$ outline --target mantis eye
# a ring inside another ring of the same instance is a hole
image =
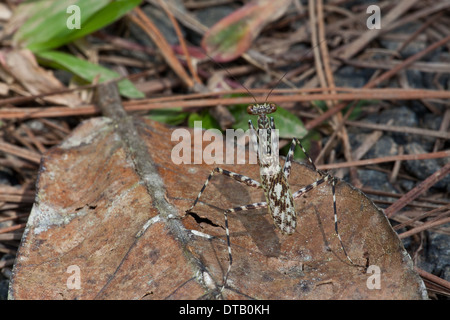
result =
[[[272,113],[276,111],[277,109],[277,107],[275,103],[270,103],[271,112],[269,113]]]
[[[255,106],[252,104],[253,105],[249,105],[247,108],[247,113],[251,115],[254,115],[254,111],[253,110]]]

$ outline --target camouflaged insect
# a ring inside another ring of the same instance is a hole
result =
[[[267,201],[245,205],[230,209],[224,210],[225,225],[229,259],[229,265],[224,277],[224,281],[221,291],[225,288],[232,264],[231,244],[228,225],[228,214],[246,210],[268,208],[275,225],[283,234],[290,235],[294,233],[297,225],[297,214],[294,204],[294,200],[323,183],[328,181],[332,187],[335,230],[347,259],[352,263],[352,261],[346,252],[338,232],[335,190],[336,179],[330,175],[318,170],[298,139],[294,138],[282,169],[279,163],[278,158],[278,134],[273,118],[266,115],[275,112],[277,108],[275,104],[266,102],[262,104],[254,104],[247,107],[247,113],[258,116],[258,129],[255,129],[251,120],[249,120],[250,140],[253,149],[257,155],[257,159],[260,170],[261,183],[246,176],[219,168],[214,168],[199,193],[193,204],[186,212],[190,212],[194,207],[214,174],[218,173],[230,177],[239,182],[255,188],[263,189]],[[292,194],[288,183],[294,152],[296,144],[300,146],[314,170],[320,174],[321,178]]]

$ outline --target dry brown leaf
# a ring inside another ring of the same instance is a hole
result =
[[[149,120],[127,118],[137,129],[137,140],[145,145],[142,149],[123,138],[124,131],[133,134],[132,128],[119,131],[116,124],[107,118],[96,118],[85,122],[60,146],[52,149],[45,155],[41,164],[37,195],[15,264],[9,298],[22,299],[185,299],[214,298],[222,284],[222,278],[228,266],[228,257],[222,209],[260,201],[264,198],[261,191],[251,189],[223,176],[214,177],[191,215],[184,212],[192,203],[213,167],[205,164],[176,165],[171,160],[171,149],[178,143],[170,140],[173,129]],[[296,202],[299,215],[297,230],[292,236],[283,236],[275,228],[266,210],[259,210],[229,215],[229,222],[234,263],[223,297],[229,299],[422,299],[427,297],[425,288],[402,244],[381,212],[364,194],[341,181],[336,188],[340,232],[349,255],[356,263],[364,266],[377,265],[380,271],[381,289],[369,289],[367,284],[372,274],[366,272],[365,268],[352,266],[347,261],[334,231],[331,189],[328,185],[323,185]],[[294,162],[290,179],[293,191],[319,178],[315,171]],[[255,165],[225,165],[221,167],[258,179],[259,168]],[[70,289],[71,266],[79,267],[80,289]]]
[[[225,62],[233,60],[239,57],[250,48],[252,43],[265,26],[281,17],[289,7],[291,0],[280,0],[276,1],[266,0],[249,1],[247,4],[220,20],[207,31],[202,40],[202,47],[211,58],[218,62]]]
[[[3,69],[17,80],[30,94],[35,95],[67,89],[61,84],[59,80],[54,77],[52,73],[40,67],[31,51],[24,49],[19,50],[4,50],[0,51],[0,55],[3,56],[4,64],[0,65]],[[82,102],[76,93],[64,93],[47,96],[42,99],[52,103],[74,107],[82,104]]]

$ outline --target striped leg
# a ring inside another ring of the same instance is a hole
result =
[[[294,138],[287,156],[284,167],[284,173],[287,179],[290,175],[291,163],[293,157],[296,145],[299,145],[303,152],[307,157],[309,162],[315,171],[319,173],[323,177],[313,183],[302,188],[293,194],[293,198],[296,199],[316,187],[325,182],[330,182],[332,187],[333,205],[334,217],[335,231],[337,235],[344,253],[349,261],[353,264],[353,262],[346,252],[343,242],[338,231],[337,209],[335,191],[336,179],[330,175],[326,174],[321,171],[317,169],[314,163],[302,145],[299,139]]]
[[[354,265],[353,261],[351,259],[348,255],[345,249],[343,242],[339,233],[338,230],[337,210],[336,201],[335,190],[336,180],[335,178],[331,180],[332,192],[333,197],[333,201],[334,217],[335,231],[337,235],[344,253],[351,264]]]
[[[254,209],[258,209],[267,207],[267,203],[261,202],[242,206],[230,209],[224,211],[225,227],[229,258],[229,265],[224,277],[224,281],[220,292],[222,292],[225,287],[231,268],[232,263],[231,244],[229,232],[228,219],[228,213],[236,212]],[[208,177],[205,183],[199,193],[193,204],[186,212],[190,212],[194,208],[209,182],[216,172],[226,176],[230,177],[239,182],[255,188],[260,188],[262,187],[260,183],[246,176],[242,175],[226,170],[216,167],[211,173]]]
[[[290,175],[291,163],[293,159],[293,158],[296,145],[299,145],[305,155],[308,159],[309,162],[315,171],[319,172],[322,176],[322,174],[320,171],[316,169],[316,167],[314,163],[302,145],[299,139],[295,138],[292,141],[290,149],[287,155],[283,170],[286,177],[287,179]]]
[[[243,183],[249,186],[257,188],[261,188],[261,184],[259,182],[252,179],[246,176],[241,175],[227,170],[222,169],[217,167],[218,168],[213,169],[199,193],[193,204],[186,212],[190,212],[194,207],[197,203],[200,197],[211,179],[215,173],[219,173],[223,175],[228,176],[241,183]]]
[[[328,174],[327,174],[320,179],[311,184],[308,185],[302,188],[293,194],[293,198],[296,199],[309,191],[310,191],[321,184],[326,182],[330,182],[332,189],[333,205],[334,219],[334,223],[335,231],[337,235],[344,253],[351,264],[354,264],[350,257],[348,255],[343,244],[341,237],[338,231],[338,227],[337,208],[336,202],[335,187],[337,179]]]
[[[300,189],[296,192],[293,195],[294,200],[298,198],[304,194],[310,191],[323,183],[327,182],[329,180],[333,178],[329,175],[327,175],[318,180]],[[335,199],[334,195],[334,191],[333,194],[333,196]]]
[[[221,289],[220,292],[222,292],[225,288],[230,271],[231,271],[232,261],[231,244],[228,223],[228,213],[235,213],[241,211],[245,211],[249,210],[265,208],[267,207],[267,203],[265,202],[260,202],[229,209],[225,211],[224,212],[226,234],[227,244],[228,248],[229,262],[228,268],[224,276],[223,284]]]

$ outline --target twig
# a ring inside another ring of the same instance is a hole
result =
[[[447,109],[444,114],[439,130],[439,132],[448,132],[448,130],[450,123],[450,109]],[[441,147],[444,143],[444,141],[437,139],[435,142],[433,149],[433,151],[436,151],[441,148]]]
[[[384,211],[387,217],[391,217],[400,210],[404,207],[411,201],[427,190],[431,187],[437,182],[444,178],[450,171],[450,163],[448,163],[437,171],[431,175],[402,197],[396,202],[392,205],[386,209]],[[449,151],[446,152],[450,155]]]
[[[446,139],[450,139],[450,132],[444,131],[431,130],[419,128],[402,126],[394,126],[387,124],[378,124],[366,122],[350,121],[346,121],[345,124],[352,126],[371,129],[384,131],[397,132],[412,134],[427,136]]]
[[[387,80],[401,70],[412,64],[412,63],[438,48],[446,43],[450,40],[450,35],[434,43],[423,50],[406,59],[402,63],[387,71],[375,79],[366,84],[364,87],[369,88],[374,87],[383,81]]]
[[[152,22],[142,11],[139,7],[138,7],[133,10],[133,14],[129,14],[130,19],[146,32],[152,39],[161,51],[163,57],[172,69],[182,80],[188,88],[194,87],[194,82],[189,76],[184,69],[176,57],[173,51],[168,43],[156,26]]]
[[[426,222],[419,226],[399,234],[399,238],[402,239],[408,237],[412,235],[426,230],[440,225],[445,224],[450,222],[450,217],[446,217],[448,218],[444,218],[433,221]]]
[[[35,152],[22,148],[16,146],[2,141],[0,141],[0,151],[2,151],[6,153],[12,154],[16,156],[30,161],[39,164],[40,162],[41,156]]]
[[[180,29],[178,24],[172,13],[169,9],[165,1],[159,0],[157,0],[160,6],[165,12],[169,18],[173,26],[179,40],[183,53],[184,54],[186,58],[186,62],[190,72],[196,83],[201,83],[201,80],[192,64],[190,55],[186,45],[186,43]]]
[[[427,272],[417,267],[415,267],[415,270],[418,272],[421,277],[430,281],[438,284],[450,290],[450,282],[447,281],[441,278]]]
[[[9,216],[4,218],[0,218],[0,223],[2,223],[8,221],[14,220],[22,218],[25,218],[29,216],[29,214],[27,213],[25,214],[18,214],[13,216]]]
[[[338,163],[319,165],[317,167],[322,170],[326,170],[342,168],[354,166],[363,166],[370,165],[378,163],[392,162],[400,160],[421,160],[450,157],[450,149],[445,151],[441,151],[432,153],[400,155],[383,157],[372,159],[367,159],[349,162]]]
[[[325,34],[325,29],[323,13],[323,1],[319,0],[317,3],[317,10],[315,10],[314,1],[309,1],[310,7],[309,6],[312,34],[312,44],[315,49],[318,44],[320,50],[313,49],[316,63],[316,69],[322,87],[329,87],[330,89],[329,93],[336,93],[335,87],[335,83],[330,63],[330,61]],[[344,122],[343,117],[341,113],[337,113],[334,120],[334,128],[342,140],[344,147],[344,154],[347,161],[352,161],[351,148],[348,135],[345,126],[339,125]],[[351,181],[355,186],[360,187],[361,185],[355,168],[350,168]],[[316,27],[314,11],[317,11],[317,36],[314,36]],[[334,101],[327,101],[328,108],[332,107],[338,102],[333,100]],[[321,75],[322,71],[320,66],[323,66],[324,75]],[[338,126],[340,130],[336,130]],[[333,135],[334,138],[337,135]]]
[[[52,92],[41,93],[39,94],[19,97],[15,97],[3,99],[0,100],[0,106],[23,103],[45,97],[66,93],[83,90],[95,88],[100,84],[98,83],[91,83],[93,84],[84,85],[73,88],[66,88],[50,91]],[[115,82],[119,82],[126,79],[133,80],[131,79],[136,79],[143,76],[156,74],[159,70],[151,69],[145,71],[130,75],[122,76],[102,82],[102,84],[106,84]]]
[[[22,224],[17,224],[9,227],[1,228],[0,229],[0,234],[7,233],[25,228],[26,227],[26,223],[20,223]]]
[[[0,234],[0,241],[18,240],[20,240],[22,237],[22,233],[3,233],[5,234]]]
[[[0,261],[0,269],[4,268],[4,267],[13,265],[14,264],[14,260],[15,260],[13,257],[12,259],[8,259]]]
[[[398,174],[400,170],[401,164],[401,160],[397,160],[399,161],[395,161],[391,174],[389,176],[389,182],[392,184],[396,181]],[[398,155],[403,155],[404,153],[404,149],[403,145],[400,145],[398,151]]]
[[[406,226],[410,225],[415,222],[426,218],[440,211],[445,210],[449,210],[450,208],[450,204],[449,204],[442,207],[439,207],[432,210],[428,211],[423,214],[419,215],[393,227],[394,230],[398,230]]]
[[[309,101],[320,100],[349,100],[374,99],[407,100],[438,98],[450,99],[450,92],[446,91],[421,90],[413,89],[409,90],[387,89],[373,89],[360,91],[348,90],[352,93],[322,94],[296,94],[288,96],[272,95],[270,100],[276,103]],[[176,96],[162,102],[152,99],[144,99],[137,101],[124,102],[124,106],[127,111],[138,111],[179,107],[206,107],[215,106],[219,104],[231,105],[238,104],[249,104],[254,102],[253,97],[212,98],[210,99],[202,98],[186,101],[178,100]],[[86,105],[75,108],[61,107],[29,108],[4,108],[0,109],[0,119],[29,118],[54,117],[61,117],[77,115],[89,115],[96,114],[100,111],[93,105]],[[196,94],[197,97],[204,96],[217,96],[223,94],[230,94],[229,90],[228,92],[224,92]],[[233,90],[232,93],[238,92],[242,93],[242,90]],[[299,92],[307,92],[300,89]],[[446,138],[441,135],[440,137]],[[315,90],[309,92],[318,91]]]
[[[340,60],[347,65],[350,65],[359,68],[384,69],[391,69],[403,62],[395,59],[387,61],[378,61],[368,60],[364,60]],[[450,73],[450,66],[448,63],[438,62],[426,62],[418,61],[413,63],[404,69],[411,70],[415,70],[430,73],[442,72],[443,73]]]
[[[46,149],[41,142],[37,139],[32,131],[29,127],[25,125],[23,128],[25,132],[30,139],[42,155],[45,151],[46,151]]]
[[[356,106],[356,103],[351,103],[351,105],[349,109],[348,109],[341,122],[339,122],[333,133],[329,138],[327,142],[320,152],[316,159],[317,162],[320,163],[322,159],[326,152],[328,152],[328,149],[331,148],[332,143],[340,130],[343,125],[344,127],[345,122],[349,117],[353,111]]]
[[[381,137],[383,134],[381,130],[375,130],[362,141],[361,145],[353,151],[352,156],[353,159],[358,160],[362,158],[376,143]]]
[[[410,65],[415,61],[439,47],[446,43],[446,42],[450,41],[450,35],[443,39],[429,46],[423,50],[412,56],[407,59],[400,64],[375,79],[374,79],[365,85],[364,88],[371,88],[375,86],[382,81],[386,80],[391,77],[399,71],[404,68]],[[306,124],[306,128],[309,130],[315,127],[336,113],[342,110],[347,105],[341,103],[318,117],[316,119],[312,120]],[[346,59],[349,57],[345,57]]]

